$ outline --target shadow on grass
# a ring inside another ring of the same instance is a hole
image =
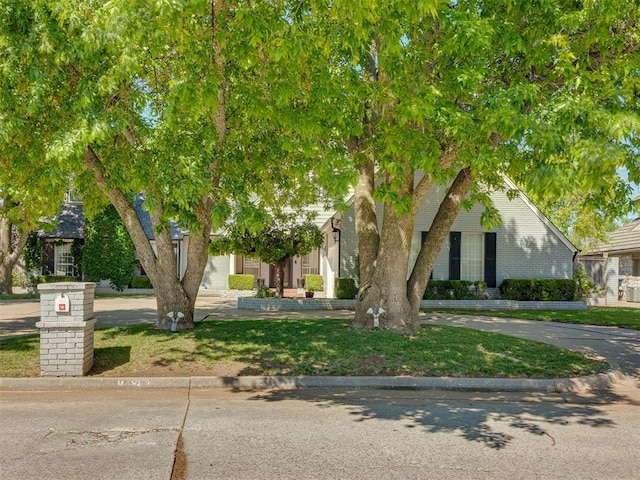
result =
[[[94,363],[89,375],[98,375],[126,364],[130,362],[131,354],[131,347],[125,346],[121,346],[117,347],[110,347],[94,348]]]
[[[40,339],[39,335],[26,335],[28,336],[23,336],[4,339],[0,340],[0,351],[28,352],[39,349]]]

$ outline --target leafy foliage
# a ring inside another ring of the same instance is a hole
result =
[[[353,278],[341,277],[337,277],[335,280],[335,295],[337,299],[353,299],[357,292],[355,281]]]
[[[310,292],[323,291],[323,276],[316,274],[305,274],[305,289]]]
[[[128,232],[114,207],[108,206],[104,211],[86,220],[83,229],[85,242],[82,253],[82,265],[85,277],[89,281],[110,280],[111,286],[117,290],[123,290],[130,282],[135,264],[135,249]]]
[[[572,279],[504,279],[499,288],[501,294],[506,300],[527,301],[572,301],[576,299],[576,282]]]
[[[228,278],[228,283],[229,289],[234,290],[252,290],[254,287],[255,279],[255,275],[245,274],[231,274]]]

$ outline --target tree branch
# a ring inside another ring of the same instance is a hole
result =
[[[466,196],[474,181],[474,177],[469,166],[459,171],[459,172],[440,205],[418,255],[416,262],[408,282],[407,294],[412,305],[416,305],[421,300],[427,285],[429,277],[436,259]]]

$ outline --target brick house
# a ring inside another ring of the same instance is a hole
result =
[[[443,246],[435,264],[432,275],[433,279],[457,279],[487,282],[489,296],[498,297],[498,285],[506,278],[573,278],[574,262],[578,250],[542,212],[521,192],[513,199],[509,199],[506,192],[493,192],[492,197],[495,205],[502,217],[502,224],[491,230],[483,229],[479,220],[484,209],[477,204],[469,211],[461,210],[453,225],[448,239]],[[295,287],[305,273],[320,273],[323,277],[326,297],[334,297],[334,279],[339,276],[357,278],[357,244],[355,228],[355,211],[353,205],[342,214],[318,209],[316,222],[325,235],[325,245],[307,256],[290,259],[285,274],[287,285]],[[252,273],[269,285],[273,277],[271,267],[256,260],[232,256],[211,258],[203,280],[203,286],[211,288],[225,288],[225,277],[231,273]],[[429,228],[445,192],[444,188],[434,188],[427,197],[419,211],[413,236],[410,261],[415,262],[423,236]],[[518,191],[514,183],[505,178],[508,189]],[[380,209],[378,219],[382,218]]]

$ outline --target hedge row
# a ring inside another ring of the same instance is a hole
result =
[[[433,300],[458,300],[484,298],[486,290],[486,283],[482,281],[475,282],[464,280],[429,280],[422,299]]]
[[[151,289],[152,287],[151,282],[148,276],[144,275],[137,275],[132,277],[131,282],[131,287],[137,289]]]
[[[501,295],[504,299],[520,301],[572,301],[576,299],[576,284],[574,280],[570,279],[506,279],[499,285],[499,290]]]
[[[254,275],[250,274],[231,274],[228,278],[228,285],[229,289],[234,290],[253,290],[255,281]]]
[[[354,278],[342,277],[336,277],[335,280],[335,295],[336,299],[352,299],[356,297],[357,290]]]

